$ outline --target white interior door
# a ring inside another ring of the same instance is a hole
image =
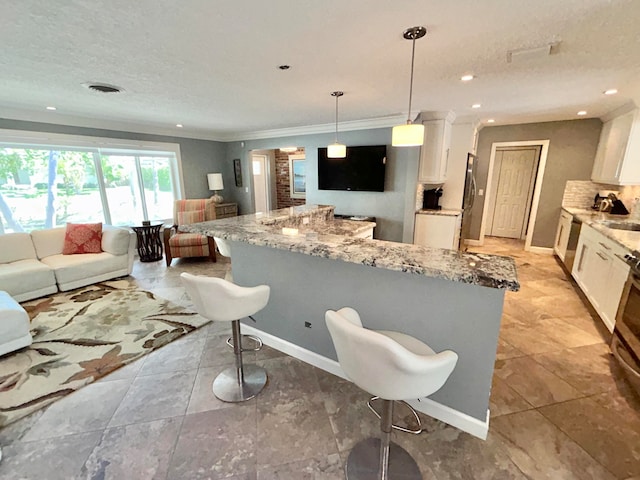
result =
[[[252,154],[252,166],[254,191],[255,209],[256,212],[266,212],[270,210],[269,205],[269,197],[268,156],[263,154]]]
[[[525,233],[525,222],[528,216],[530,200],[533,189],[534,177],[539,154],[539,148],[535,147],[510,150],[503,150],[496,153],[496,160],[500,163],[492,225],[490,235],[494,236],[512,238],[521,238]]]

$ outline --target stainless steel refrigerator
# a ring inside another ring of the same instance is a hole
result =
[[[470,238],[470,232],[472,220],[472,210],[476,195],[476,186],[475,171],[478,158],[474,155],[468,152],[463,200],[462,209],[462,218],[461,235],[459,245],[459,249],[462,251],[466,251],[467,247],[465,243],[466,239]]]

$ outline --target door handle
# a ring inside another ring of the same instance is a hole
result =
[[[602,242],[598,242],[600,246],[601,246],[607,250],[611,250],[611,247],[610,247]]]
[[[602,259],[606,261],[610,260],[610,259],[606,254],[602,254],[604,253],[598,251],[598,252],[595,253]]]

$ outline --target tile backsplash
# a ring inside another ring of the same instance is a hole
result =
[[[619,192],[618,197],[630,212],[633,206],[635,198],[640,198],[640,186],[620,186],[597,183],[589,181],[581,181],[576,180],[572,181],[567,181],[562,202],[562,206],[566,207],[581,208],[590,208],[593,203],[594,196],[601,190],[613,190]]]

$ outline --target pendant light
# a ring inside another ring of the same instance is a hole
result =
[[[346,158],[346,145],[338,143],[338,99],[345,94],[341,91],[335,91],[330,94],[335,97],[336,101],[335,128],[335,142],[327,146],[327,158]]]
[[[411,118],[411,109],[414,65],[415,49],[415,40],[423,37],[426,33],[426,27],[418,26],[405,30],[403,34],[404,38],[412,41],[411,75],[410,80],[409,98],[408,119],[406,124],[393,127],[392,132],[392,146],[398,147],[419,146],[423,145],[424,141],[424,125],[420,124],[413,124]]]

